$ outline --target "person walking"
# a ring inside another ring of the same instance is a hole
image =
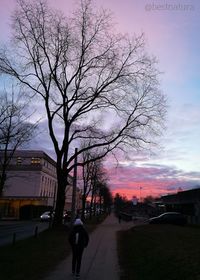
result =
[[[120,225],[121,222],[121,214],[119,212],[118,217],[118,221]]]
[[[83,253],[85,247],[87,247],[89,241],[89,237],[88,234],[83,225],[83,223],[80,218],[77,218],[74,223],[73,227],[69,235],[69,242],[72,248],[72,274],[76,276],[76,279],[79,279],[80,277],[81,262]]]

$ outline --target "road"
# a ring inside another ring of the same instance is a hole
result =
[[[48,222],[44,222],[26,221],[0,221],[0,246],[11,244],[13,241],[13,236],[15,232],[16,240],[16,241],[19,240],[24,239],[28,237],[34,236],[36,228],[37,226],[38,230],[38,233],[42,231],[43,231],[49,227],[49,223]]]

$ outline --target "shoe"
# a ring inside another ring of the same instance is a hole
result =
[[[80,274],[76,274],[76,279],[80,279]]]

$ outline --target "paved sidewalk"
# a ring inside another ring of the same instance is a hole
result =
[[[112,214],[107,217],[103,223],[99,225],[95,231],[90,235],[90,241],[88,247],[84,250],[81,268],[81,280],[119,280],[119,269],[117,255],[117,249],[116,232],[120,230],[124,230],[129,228],[133,226],[133,222],[126,222],[122,221],[119,225],[117,218]],[[71,275],[71,255],[57,266],[55,270],[51,272],[44,280],[69,280],[74,278]]]

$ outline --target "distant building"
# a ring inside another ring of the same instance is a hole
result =
[[[15,152],[8,169],[5,189],[3,195],[0,199],[0,216],[2,217],[26,218],[24,212],[27,215],[27,211],[32,212],[27,216],[33,217],[38,216],[38,211],[35,210],[36,208],[41,210],[51,209],[55,207],[57,187],[56,162],[43,151],[29,150],[19,150]],[[70,210],[71,204],[70,190],[72,190],[72,178],[71,175],[68,179],[69,184],[66,188],[66,197],[65,210]],[[2,152],[0,152],[0,157],[2,157]]]
[[[200,188],[195,188],[197,189],[193,189],[185,191],[180,191],[176,194],[167,195],[161,197],[160,202],[165,208],[165,211],[175,211],[180,212],[188,216],[188,219],[190,223],[200,224]]]

